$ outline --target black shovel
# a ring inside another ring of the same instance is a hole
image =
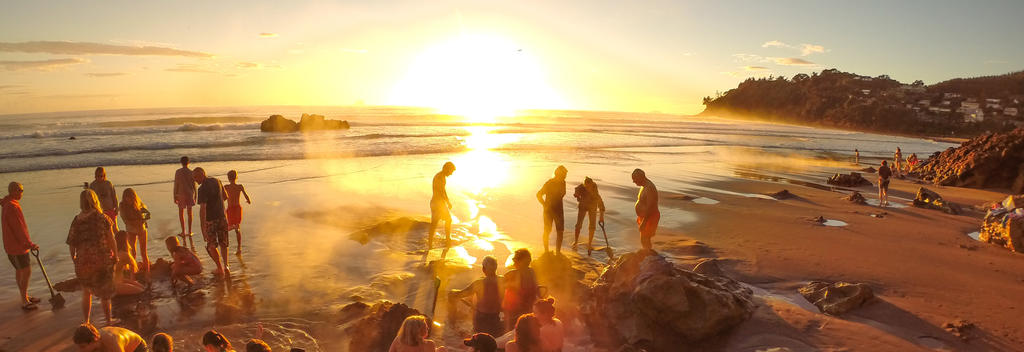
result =
[[[39,257],[39,253],[38,249],[31,249],[31,254],[35,257],[40,268],[48,285],[50,291],[51,297],[49,301],[53,308],[61,308],[64,306],[65,300],[60,293],[55,293],[52,285],[50,281],[43,265]]]
[[[612,248],[610,245],[605,228],[604,222],[602,220],[599,224],[602,231],[602,233],[606,242],[606,246],[603,248],[595,248],[595,250],[604,250],[606,253],[610,261],[614,257]]]

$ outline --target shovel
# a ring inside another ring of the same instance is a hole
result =
[[[48,285],[50,291],[51,297],[49,300],[53,308],[57,308],[58,309],[64,307],[65,300],[60,293],[55,293],[52,286],[51,282],[39,257],[39,253],[38,249],[31,249],[31,254],[35,257],[40,268]]]
[[[602,231],[602,233],[606,242],[606,246],[603,248],[595,248],[598,250],[604,250],[609,258],[610,261],[614,256],[612,247],[610,245],[605,228],[604,222],[602,220],[599,224]]]

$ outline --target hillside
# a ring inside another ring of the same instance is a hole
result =
[[[989,131],[1006,131],[1024,123],[1021,112],[1024,99],[1024,71],[1004,75],[950,80],[926,87],[920,80],[908,85],[885,76],[868,77],[829,68],[818,73],[795,75],[791,80],[784,77],[750,78],[740,83],[737,87],[715,97],[704,97],[705,110],[701,115],[708,115],[752,119],[876,132],[936,136],[973,136]]]

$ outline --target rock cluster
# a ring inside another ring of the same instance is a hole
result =
[[[951,148],[933,155],[923,164],[915,169],[912,174],[925,180],[941,185],[982,188],[1008,188],[1014,193],[1024,193],[1024,126],[1012,131],[999,134],[989,134],[972,139],[963,143],[957,148]]]
[[[688,343],[704,340],[728,330],[749,318],[754,308],[751,291],[737,282],[723,276],[706,276],[679,268],[659,255],[643,251],[621,255],[616,259],[580,298],[580,313],[596,345],[614,350],[626,346],[657,351],[682,351]]]
[[[866,284],[860,283],[849,283],[843,282],[829,283],[817,281],[813,281],[804,286],[799,289],[801,295],[810,302],[816,306],[824,313],[837,316],[859,307],[874,297],[871,287]]]
[[[349,129],[350,127],[347,121],[339,120],[329,120],[321,115],[317,115],[303,114],[298,123],[292,120],[287,119],[280,115],[272,115],[261,123],[260,127],[262,132],[286,132],[328,130],[334,130]]]
[[[866,199],[860,192],[856,191],[854,191],[848,196],[843,198],[843,199],[856,204],[866,204]]]
[[[1024,253],[1024,195],[1018,196],[1011,196],[987,212],[983,222],[979,237],[980,241],[991,243],[1004,247],[1012,251]]]
[[[939,194],[926,188],[920,187],[913,201],[913,206],[918,207],[939,210],[955,215],[960,214],[962,211],[961,207],[954,203],[943,200]]]
[[[409,307],[404,304],[385,301],[370,306],[360,302],[352,303],[342,308],[340,313],[341,317],[340,324],[347,325],[344,329],[345,333],[351,337],[348,351],[387,352],[403,322],[407,317],[421,314],[418,310]],[[432,323],[428,320],[428,327]]]
[[[827,182],[828,184],[846,187],[872,186],[872,183],[866,179],[865,179],[857,172],[852,172],[846,175],[839,173],[837,173],[828,179]]]

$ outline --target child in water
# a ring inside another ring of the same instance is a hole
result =
[[[237,243],[237,250],[236,254],[241,254],[241,242],[240,224],[242,220],[242,210],[240,202],[240,196],[244,196],[248,205],[252,203],[243,186],[236,183],[237,177],[237,173],[234,169],[228,172],[227,176],[230,183],[223,187],[228,197],[228,203],[226,211],[228,226],[229,231],[234,229],[236,233]]]
[[[120,296],[140,294],[146,288],[135,280],[135,276],[139,269],[136,261],[130,250],[130,245],[128,240],[129,234],[125,231],[121,230],[116,233],[115,238],[117,252],[118,262],[114,272],[114,279],[116,291],[116,295]]]
[[[171,275],[172,287],[178,281],[184,281],[190,286],[194,283],[190,276],[202,273],[202,267],[198,257],[191,251],[187,248],[180,245],[177,237],[171,236],[166,238],[165,243],[173,259],[171,266]]]

